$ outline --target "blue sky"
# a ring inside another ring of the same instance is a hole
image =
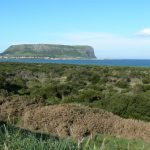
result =
[[[150,4],[150,0],[81,0],[15,0],[0,0],[0,50],[1,52],[5,49],[12,44],[40,43],[47,43],[79,45],[81,44],[86,45],[90,45],[95,48],[95,52],[98,58],[131,58],[150,59],[150,10],[149,8]]]

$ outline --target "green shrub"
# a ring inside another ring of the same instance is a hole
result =
[[[128,88],[129,87],[129,83],[128,82],[123,80],[124,81],[120,80],[122,81],[118,81],[116,84],[117,87],[122,88]]]

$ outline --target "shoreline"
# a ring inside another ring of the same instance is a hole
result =
[[[35,59],[39,60],[37,59],[41,60],[39,59],[50,60],[100,60],[96,58],[83,58],[79,57],[73,58],[72,57],[68,58],[58,58],[44,57],[10,57],[4,56],[0,56],[0,59]]]

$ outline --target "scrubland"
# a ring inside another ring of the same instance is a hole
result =
[[[6,122],[0,127],[5,130],[1,130],[0,149],[16,149],[20,146],[23,149],[95,149],[137,149],[146,149],[150,148],[149,144],[150,140],[150,75],[150,68],[124,67],[106,67],[82,65],[44,64],[7,63],[0,63],[0,121]],[[58,140],[49,138],[45,139],[37,138],[34,134],[36,133],[47,134],[58,138]],[[3,125],[11,125],[16,128],[17,127],[18,131],[13,132]],[[25,129],[33,132],[34,133],[29,135],[20,133],[19,129],[21,130]],[[13,143],[13,141],[17,136],[17,141]],[[26,143],[30,146],[28,148]]]

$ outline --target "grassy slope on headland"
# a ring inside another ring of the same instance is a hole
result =
[[[41,57],[58,58],[82,58],[91,59],[96,58],[96,57],[94,53],[94,49],[90,46],[81,46],[83,45],[75,46],[64,45],[46,44],[23,44],[21,45],[13,45],[11,46],[7,49],[1,54],[2,56],[11,57]]]

